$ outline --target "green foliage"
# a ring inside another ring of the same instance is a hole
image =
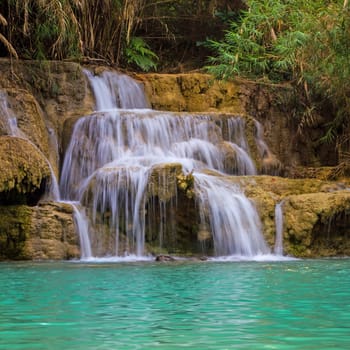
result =
[[[148,71],[152,69],[156,69],[157,65],[155,61],[159,59],[157,56],[149,47],[142,38],[138,37],[131,37],[129,44],[126,49],[126,55],[127,63],[134,64],[140,68],[144,71]]]
[[[197,1],[189,0],[168,1],[160,0],[20,0],[0,0],[0,56],[6,56],[10,54],[15,57],[34,59],[82,59],[92,61],[103,62],[121,67],[131,66],[132,68],[150,70],[160,65],[173,67],[190,59],[192,64],[201,66],[209,50],[195,45],[196,41],[202,41],[212,32],[214,39],[222,35],[223,20],[233,19],[237,14],[237,8],[243,6],[244,0],[202,0]],[[162,60],[157,60],[156,53]]]
[[[333,141],[339,130],[349,125],[350,105],[350,86],[348,82],[350,75],[350,11],[346,1],[340,0],[334,1],[306,0],[247,0],[248,9],[241,12],[241,16],[238,21],[232,22],[222,41],[208,41],[207,45],[217,54],[209,59],[208,71],[220,78],[228,79],[238,75],[247,78],[267,80],[271,82],[290,81],[303,90],[309,106],[301,120],[302,125],[311,124],[313,117],[311,112],[315,107],[327,104],[334,116],[323,141]]]
[[[299,1],[248,0],[249,9],[242,12],[239,22],[230,22],[230,27],[225,36],[223,42],[209,41],[208,45],[218,54],[210,59],[211,66],[207,67],[210,72],[222,78],[227,78],[238,75],[250,78],[267,78],[274,81],[293,79],[301,68],[298,66],[299,54],[307,44],[310,35],[297,25],[301,20],[297,4]]]

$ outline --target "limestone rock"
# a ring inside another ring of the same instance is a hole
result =
[[[244,111],[240,100],[238,84],[230,82],[221,82],[213,79],[213,77],[207,74],[193,73],[188,74],[141,74],[136,76],[145,83],[145,91],[151,104],[154,109],[166,110],[173,111],[204,112],[216,111],[240,113]]]
[[[24,259],[23,250],[31,228],[31,216],[33,209],[32,207],[24,206],[0,206],[0,260],[15,260]]]
[[[45,191],[45,185],[49,183],[50,179],[50,170],[47,162],[39,150],[29,142],[20,138],[5,136],[0,136],[0,162],[2,171],[0,173],[0,204],[36,204]]]
[[[59,260],[76,258],[80,258],[79,242],[75,227],[72,208],[69,204],[52,202],[41,205],[34,208],[32,213],[30,233],[23,250],[23,257],[26,259],[54,259]]]
[[[285,220],[284,231],[286,244],[285,245],[285,250],[293,255],[308,257],[311,256],[329,256],[350,255],[350,191],[346,190],[345,191],[325,192],[306,194],[295,196],[290,196],[286,201],[284,205],[284,214]]]
[[[0,206],[0,260],[9,259],[19,260],[64,259],[79,258],[78,238],[75,232],[72,207],[68,204],[62,203],[46,203],[35,207],[30,207],[22,205],[18,206]]]
[[[259,213],[263,226],[263,232],[269,245],[273,248],[275,237],[275,205],[283,200],[284,227],[283,232],[285,253],[298,257],[309,257],[350,255],[350,229],[350,193],[345,183],[325,181],[313,179],[290,179],[268,176],[255,176],[253,177],[232,177],[232,182],[238,182],[247,196],[253,200]]]
[[[153,167],[152,172],[149,179],[147,187],[147,195],[150,197],[157,197],[160,201],[166,202],[170,200],[176,196],[177,192],[177,178],[182,171],[182,167],[181,164],[175,163],[170,163],[168,164],[160,164]]]
[[[9,109],[11,113],[16,119],[18,128],[23,137],[27,138],[40,149],[47,158],[49,157],[49,140],[44,118],[43,112],[33,95],[22,89],[14,88],[4,90],[8,97]]]

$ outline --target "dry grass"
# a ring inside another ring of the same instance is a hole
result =
[[[18,55],[15,49],[7,38],[1,33],[0,34],[0,41],[5,47],[12,56],[18,59]],[[0,13],[0,23],[2,26],[6,26],[8,25],[7,21],[4,16]]]

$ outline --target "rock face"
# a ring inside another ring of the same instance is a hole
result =
[[[152,108],[162,110],[196,112],[219,112],[245,113],[244,105],[240,99],[241,91],[239,84],[213,80],[212,76],[206,74],[194,73],[189,74],[157,74],[137,75],[145,84],[145,91],[150,101]]]
[[[285,204],[285,219],[286,251],[292,255],[305,257],[322,256],[337,256],[341,255],[346,256],[350,256],[350,220],[349,216],[350,212],[350,192],[347,190],[337,192],[304,194],[302,195],[289,197]]]
[[[15,116],[16,120],[16,126],[14,132],[16,136],[20,136],[27,139],[31,142],[49,159],[50,151],[49,137],[45,123],[45,118],[43,112],[34,96],[25,90],[17,89],[2,89],[7,96],[8,110],[11,116]]]

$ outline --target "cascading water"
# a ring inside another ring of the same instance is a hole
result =
[[[95,96],[96,102],[96,110],[98,111],[119,108],[125,109],[140,108],[150,108],[141,85],[126,75],[120,74],[116,74],[113,72],[105,71],[99,76],[94,76],[89,70],[84,70],[85,73],[89,80]]]
[[[95,94],[97,112],[82,118],[75,125],[70,144],[66,152],[60,184],[63,199],[78,201],[87,208],[89,219],[89,237],[84,238],[84,242],[92,242],[88,252],[82,245],[82,257],[131,254],[141,255],[145,253],[146,203],[146,195],[151,174],[154,169],[165,164],[179,164],[185,174],[193,174],[200,212],[200,227],[210,227],[213,237],[215,254],[220,255],[238,255],[250,257],[261,254],[268,254],[269,250],[263,239],[258,215],[253,205],[225,174],[240,175],[256,175],[255,165],[249,156],[249,150],[245,137],[245,126],[243,118],[237,117],[218,118],[210,114],[194,114],[163,112],[150,110],[143,94],[140,95],[140,85],[127,76],[121,76],[108,71],[99,76],[93,76],[90,72],[86,73]],[[158,233],[162,236],[164,220],[160,219]],[[166,213],[165,203],[161,203],[159,207],[162,215]],[[102,236],[106,237],[102,243]],[[161,246],[162,237],[159,240]]]
[[[202,224],[205,223],[210,226],[213,234],[214,244],[216,255],[236,255],[248,257],[259,255],[268,254],[269,250],[261,234],[260,219],[252,203],[244,195],[239,187],[235,186],[221,178],[200,174],[195,174],[196,189],[199,194],[200,213]]]
[[[66,202],[68,203],[72,206],[74,213],[75,222],[79,235],[81,250],[81,258],[84,259],[90,258],[92,254],[91,251],[91,243],[89,238],[88,229],[88,223],[87,219],[85,215],[85,211],[80,205],[78,202]]]

